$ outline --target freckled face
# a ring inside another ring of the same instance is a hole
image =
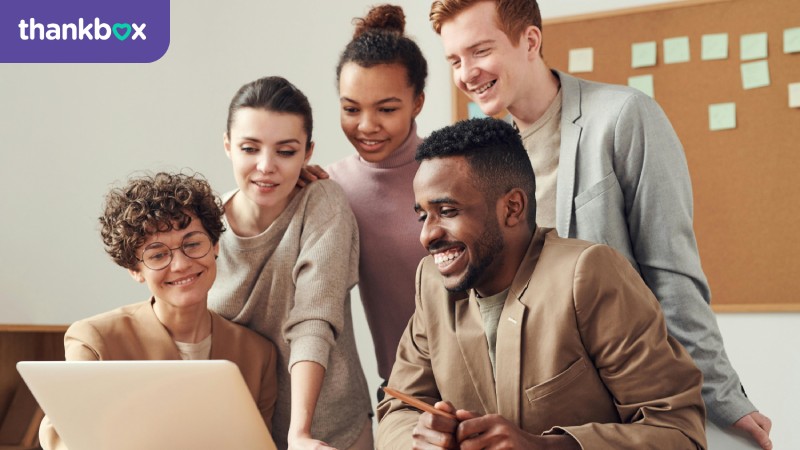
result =
[[[370,162],[379,162],[390,156],[408,137],[415,118],[421,110],[424,100],[424,95],[415,96],[414,89],[409,83],[406,68],[398,64],[381,64],[366,68],[350,61],[343,66],[339,77],[340,111],[340,119],[342,130],[361,157]]]
[[[493,280],[498,279],[497,273],[501,266],[498,262],[501,258],[504,247],[504,240],[499,226],[495,205],[488,205],[484,195],[475,185],[468,163],[463,157],[447,157],[426,160],[422,162],[414,180],[415,208],[423,225],[419,242],[431,253],[448,290],[455,292],[473,288],[483,292],[493,292]]]
[[[313,145],[306,151],[308,137],[304,129],[303,117],[295,114],[274,112],[263,109],[249,108],[240,108],[235,114],[231,125],[230,134],[225,136],[224,143],[226,153],[232,163],[234,176],[241,193],[251,202],[262,208],[266,208],[277,214],[286,207],[294,190],[302,168],[311,157]]]

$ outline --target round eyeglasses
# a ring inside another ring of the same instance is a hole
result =
[[[196,231],[188,234],[184,237],[179,247],[173,248],[169,248],[166,244],[159,242],[155,242],[148,245],[144,250],[141,259],[137,258],[140,261],[147,267],[153,270],[161,270],[169,266],[173,259],[173,251],[179,249],[188,257],[194,259],[200,259],[207,255],[211,249],[212,245],[211,238],[205,233],[200,231]]]

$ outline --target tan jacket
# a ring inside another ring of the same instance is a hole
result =
[[[152,300],[126,306],[74,323],[65,333],[65,357],[67,361],[100,360],[181,360],[180,354],[174,342],[153,311]],[[235,324],[212,312],[212,343],[210,359],[222,359],[232,361],[238,366],[264,420],[270,430],[277,394],[276,367],[276,350],[271,342],[245,327]],[[46,416],[40,426],[40,440],[43,449],[67,449]]]
[[[683,348],[668,333],[657,301],[627,260],[607,246],[558,237],[552,229],[537,229],[511,286],[497,329],[496,370],[498,379],[494,381],[482,319],[473,291],[467,297],[447,293],[431,257],[424,258],[418,268],[416,310],[400,343],[389,385],[432,404],[441,399],[450,400],[456,407],[485,414],[499,413],[529,433],[569,433],[586,449],[676,449],[705,448],[704,409],[701,393],[702,376]],[[378,449],[408,449],[419,412],[387,397],[379,406]]]

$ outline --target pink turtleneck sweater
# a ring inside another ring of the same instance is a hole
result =
[[[415,308],[415,293],[414,278],[418,264],[427,253],[419,241],[421,225],[413,208],[414,198],[412,182],[419,164],[414,160],[416,149],[422,141],[417,135],[415,123],[406,141],[385,160],[375,163],[365,161],[357,153],[331,165],[327,170],[333,180],[340,184],[344,191],[358,223],[361,249],[359,265],[359,291],[374,342],[379,374],[383,379],[388,379],[393,365],[399,340]]]

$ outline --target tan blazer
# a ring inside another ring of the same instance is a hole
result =
[[[668,335],[658,302],[626,259],[609,247],[576,240],[558,238],[554,230],[540,228],[536,231],[511,286],[497,329],[496,366],[497,380],[494,379],[480,313],[473,291],[468,297],[447,293],[431,256],[422,260],[417,272],[416,310],[400,343],[389,385],[432,404],[441,399],[450,400],[456,407],[485,414],[498,413],[530,433],[569,433],[586,449],[672,449],[705,448],[704,409],[701,393],[702,376],[682,346]],[[378,449],[408,449],[419,412],[387,397],[379,406]]]
[[[153,310],[152,300],[126,306],[74,323],[65,333],[65,357],[67,361],[100,360],[181,360],[178,350],[166,329],[158,320]],[[239,368],[265,422],[270,430],[277,395],[276,352],[274,344],[251,330],[227,320],[212,311],[212,343],[210,359],[224,359],[235,363]],[[67,449],[46,416],[40,426],[40,439],[43,449]]]

